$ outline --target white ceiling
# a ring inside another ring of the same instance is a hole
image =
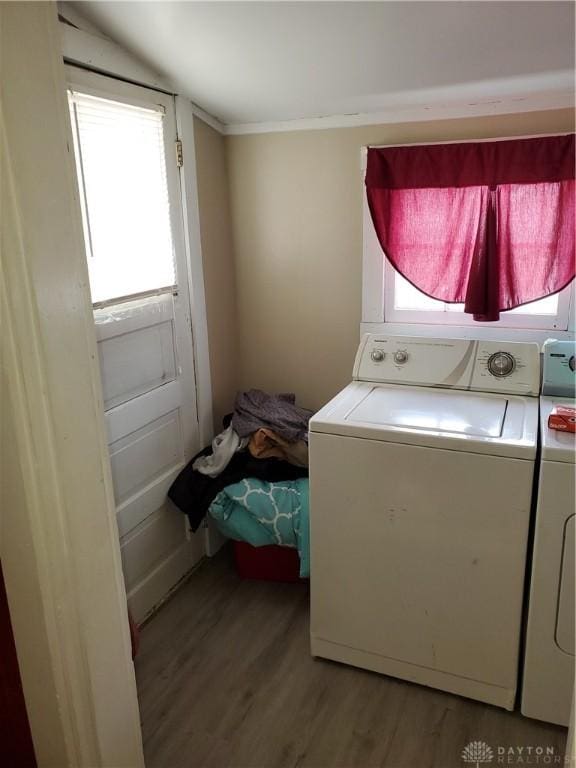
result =
[[[179,91],[225,124],[263,123],[355,113],[380,113],[387,109],[432,105],[460,100],[525,99],[550,94],[562,94],[559,101],[572,99],[574,71],[574,3],[549,0],[542,2],[471,2],[466,0],[402,2],[106,2],[90,0],[69,4],[107,35],[175,85]]]

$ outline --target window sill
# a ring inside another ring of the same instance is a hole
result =
[[[512,328],[477,326],[461,326],[421,323],[361,322],[360,327],[361,334],[368,333],[376,333],[436,338],[452,338],[536,342],[540,344],[551,338],[561,340],[574,340],[576,336],[573,331],[549,330],[518,328]]]

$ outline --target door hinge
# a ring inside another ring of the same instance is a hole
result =
[[[176,157],[177,167],[183,167],[183,154],[182,141],[178,139],[175,142]]]

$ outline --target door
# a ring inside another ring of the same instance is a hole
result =
[[[202,536],[189,534],[184,518],[165,497],[172,480],[199,447],[190,306],[176,147],[175,104],[172,96],[68,66],[69,97],[95,323],[112,474],[124,573],[130,607],[136,620],[141,620],[203,555]]]

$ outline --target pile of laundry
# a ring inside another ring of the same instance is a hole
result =
[[[259,546],[274,544],[297,548],[300,556],[300,576],[309,576],[308,422],[313,412],[296,405],[294,393],[271,395],[259,390],[250,390],[237,395],[233,414],[225,418],[225,429],[180,472],[167,495],[189,519],[192,530],[197,531],[207,513],[212,517],[223,534],[230,538]]]

